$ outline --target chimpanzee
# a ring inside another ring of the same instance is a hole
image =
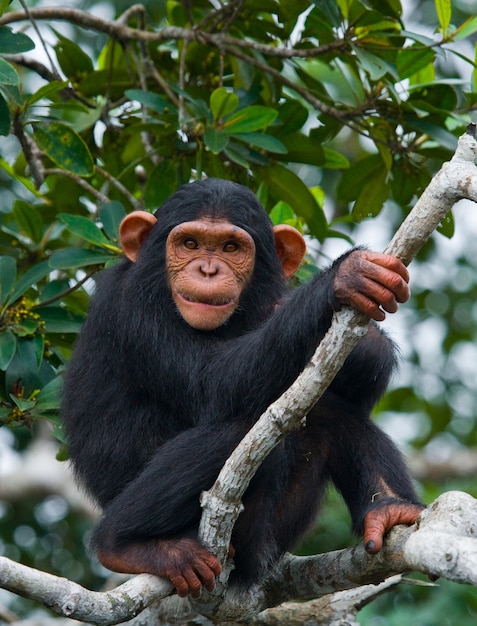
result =
[[[151,573],[171,579],[179,595],[198,596],[203,586],[210,591],[222,565],[197,540],[201,492],[210,488],[228,456],[265,409],[287,389],[307,363],[329,327],[334,311],[347,304],[380,321],[408,297],[408,272],[398,258],[361,249],[349,251],[305,285],[290,291],[285,280],[297,270],[306,248],[300,233],[286,224],[273,228],[268,215],[250,190],[230,181],[210,179],[181,186],[153,215],[142,211],[130,213],[121,224],[120,233],[125,259],[103,272],[66,376],[63,410],[71,457],[77,476],[103,509],[103,517],[94,530],[92,542],[102,563],[112,570],[129,573]],[[326,483],[331,480],[342,494],[350,510],[354,530],[364,533],[365,548],[372,554],[381,549],[383,536],[394,524],[414,522],[422,508],[400,454],[388,438],[370,419],[370,411],[384,391],[396,360],[393,344],[373,323],[322,398],[308,415],[306,427],[289,435],[266,459],[244,495],[244,508],[233,530],[231,550],[235,560],[234,582],[243,586],[259,579],[313,524]]]

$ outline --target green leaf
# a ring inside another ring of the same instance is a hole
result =
[[[390,71],[390,67],[384,59],[364,48],[356,46],[352,46],[360,64],[366,73],[369,74],[370,78],[374,81],[381,79],[384,75]]]
[[[89,218],[82,216],[67,214],[59,214],[58,217],[72,233],[91,243],[115,252],[121,252],[120,248],[111,243],[105,236],[96,224],[92,222]]]
[[[354,162],[342,175],[339,183],[337,187],[337,199],[343,202],[349,203],[357,198],[363,186],[368,179],[372,179],[377,171],[382,167],[382,161],[379,155],[373,154]]]
[[[267,127],[277,118],[278,112],[274,109],[259,105],[253,105],[238,111],[230,116],[224,124],[222,129],[226,132],[232,134],[256,131]]]
[[[8,298],[6,303],[9,304],[14,302],[34,285],[39,281],[46,277],[51,271],[48,261],[44,261],[32,267],[19,279],[13,291]]]
[[[23,234],[27,235],[33,242],[38,243],[41,241],[43,234],[43,220],[40,213],[36,207],[22,200],[17,200],[14,205],[13,210],[13,215]]]
[[[477,30],[477,17],[469,17],[462,25],[458,27],[452,35],[455,40],[459,40],[467,38],[474,34]]]
[[[70,333],[77,334],[80,330],[84,320],[84,318],[58,306],[53,306],[49,307],[43,307],[37,311],[41,314],[41,319],[45,324],[45,331],[48,333]]]
[[[350,167],[350,162],[348,158],[344,155],[332,149],[327,147],[323,147],[323,149],[325,160],[322,166],[329,169],[346,169]]]
[[[52,161],[62,168],[79,176],[88,177],[94,175],[94,164],[93,159],[85,142],[70,126],[59,122],[52,122],[45,125],[34,125],[34,138],[40,149],[44,151]]]
[[[47,99],[51,99],[51,95],[52,96],[57,93],[68,85],[68,81],[51,81],[39,89],[29,97],[26,102],[27,106],[30,106],[35,103],[44,98]]]
[[[0,304],[2,304],[6,301],[11,290],[15,282],[17,268],[15,258],[8,256],[0,256]]]
[[[16,348],[16,338],[14,334],[11,330],[7,329],[7,330],[0,332],[0,370],[5,371],[8,367],[15,354]]]
[[[225,88],[221,87],[213,91],[210,97],[210,106],[213,116],[214,121],[218,120],[231,113],[239,106],[239,98],[235,93],[228,91]]]
[[[15,334],[19,337],[27,337],[35,334],[39,327],[39,321],[30,318],[26,318],[18,323],[13,327]]]
[[[376,22],[357,27],[356,27],[355,31],[358,39],[364,39],[371,35],[388,31],[401,31],[401,26],[397,21],[385,20],[380,21]]]
[[[94,68],[91,56],[84,52],[80,46],[70,39],[62,36],[56,31],[54,31],[60,40],[54,47],[58,61],[63,72],[68,78],[75,79],[92,73]]]
[[[102,204],[99,210],[99,216],[103,226],[104,230],[110,239],[114,241],[119,241],[119,227],[122,220],[126,215],[125,209],[122,203],[118,201],[113,201]]]
[[[275,204],[269,215],[274,225],[275,224],[288,224],[292,225],[296,227],[297,219],[295,214],[291,206],[287,203],[281,200]]]
[[[437,231],[449,239],[453,237],[455,233],[455,224],[453,215],[451,211],[449,211],[437,228]]]
[[[9,108],[7,103],[0,93],[0,135],[5,136],[10,133],[11,119]]]
[[[3,15],[8,8],[12,1],[13,0],[0,0],[0,16]]]
[[[20,80],[18,75],[14,67],[2,58],[0,58],[0,84],[7,85],[12,85],[16,86],[20,84]]]
[[[226,133],[222,131],[211,126],[206,126],[204,134],[204,140],[205,144],[210,151],[214,154],[218,154],[224,150],[227,146],[230,140],[230,136]]]
[[[437,142],[440,146],[445,148],[454,152],[456,147],[457,141],[456,137],[451,133],[441,126],[417,117],[405,116],[407,123],[412,127],[427,135]]]
[[[76,248],[66,248],[53,253],[49,261],[49,265],[50,269],[72,269],[86,266],[103,264],[113,259],[112,255],[84,249]]]
[[[258,168],[258,173],[261,179],[265,181],[269,188],[271,195],[278,201],[282,200],[290,205],[298,216],[302,217],[308,224],[312,233],[320,240],[324,240],[326,234],[327,224],[324,214],[313,195],[303,181],[292,171],[280,165],[271,165],[271,166]]]
[[[435,0],[435,4],[438,18],[443,36],[446,36],[448,28],[450,23],[452,12],[451,0]]]
[[[308,0],[281,0],[278,7],[279,11],[279,21],[289,26],[286,30],[287,35],[296,23],[298,16],[308,10],[310,4]]]
[[[0,54],[17,54],[31,50],[35,48],[35,43],[26,35],[20,32],[15,33],[9,28],[3,25],[0,29]]]
[[[284,135],[297,132],[305,125],[308,119],[308,110],[303,104],[295,100],[289,99],[279,106],[278,117],[274,126],[279,128],[279,134],[282,139]]]
[[[10,397],[13,403],[22,411],[28,411],[34,407],[35,405],[35,401],[33,400],[24,399],[16,396],[10,393]]]
[[[63,382],[61,377],[57,376],[41,389],[36,399],[36,411],[42,411],[55,410],[60,408],[61,402],[61,395]]]
[[[177,173],[174,164],[171,160],[165,160],[158,164],[149,175],[144,192],[144,204],[147,209],[155,209],[163,203],[177,188]]]
[[[86,77],[79,80],[78,85],[79,92],[86,97],[92,97],[100,95],[106,96],[113,99],[122,98],[125,91],[131,85],[131,80],[126,71],[117,69],[107,69],[103,70],[97,70],[86,75]]]
[[[38,357],[40,345],[37,339],[19,339],[17,342],[17,349],[9,367],[6,372],[5,379],[7,390],[11,391],[16,383],[20,380],[21,387],[25,387],[25,399],[33,392],[42,388],[55,377],[55,373],[51,366],[42,358],[39,366]],[[18,405],[17,399],[11,396],[13,401]],[[21,402],[29,402],[31,401],[25,400]]]
[[[231,142],[224,150],[224,152],[228,159],[229,159],[241,166],[245,168],[250,168],[250,163],[248,159],[250,153],[245,147],[240,144]]]
[[[396,64],[400,79],[408,78],[415,74],[434,62],[435,54],[433,50],[421,47],[420,44],[414,44],[414,46],[402,49],[397,53]]]
[[[168,111],[174,111],[177,109],[171,103],[153,92],[137,89],[129,89],[125,91],[126,97],[137,102],[156,112],[161,114]]]
[[[256,133],[252,132],[250,133],[234,133],[234,137],[252,145],[270,152],[278,154],[285,154],[288,152],[286,147],[280,140],[273,136],[262,133]]]
[[[477,42],[475,45],[474,64],[474,69],[472,73],[472,79],[474,91],[477,92]]]
[[[337,4],[345,20],[347,20],[349,15],[349,10],[352,3],[352,0],[337,0]]]
[[[388,198],[390,194],[390,188],[387,182],[388,174],[386,167],[382,165],[379,169],[374,172],[373,176],[369,177],[361,189],[357,199],[352,210],[352,215],[355,220],[360,221],[367,218],[377,216],[380,212],[384,203]]]
[[[18,174],[15,168],[10,165],[7,161],[0,157],[0,168],[9,176],[14,180],[18,182],[22,185],[33,195],[44,200],[44,197],[41,192],[37,190],[34,184],[30,179],[25,176],[22,176]]]
[[[314,139],[300,132],[287,134],[282,140],[287,151],[286,161],[290,162],[305,163],[321,167],[323,165],[324,153],[322,146]]]
[[[65,278],[51,280],[44,285],[41,290],[39,297],[39,302],[42,303],[46,302],[52,299],[57,300],[61,300],[64,293],[69,291],[70,287],[69,280]]]
[[[432,62],[425,67],[421,69],[417,72],[413,74],[409,77],[409,90],[411,93],[413,89],[418,88],[422,88],[423,85],[428,85],[433,83],[436,79],[435,67]]]

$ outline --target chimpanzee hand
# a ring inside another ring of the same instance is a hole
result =
[[[221,565],[217,558],[199,543],[196,539],[185,537],[176,539],[154,540],[133,543],[125,547],[108,551],[98,550],[98,558],[104,566],[116,572],[135,574],[146,573],[154,574],[168,579],[174,585],[179,596],[184,597],[189,594],[193,597],[199,597],[203,585],[209,592],[215,588],[215,577],[221,573],[222,569]]]
[[[425,507],[421,505],[399,500],[392,502],[385,502],[368,512],[365,517],[363,539],[366,551],[370,554],[375,554],[382,549],[384,535],[392,529],[395,525],[404,524],[413,524],[419,515]]]
[[[341,263],[334,280],[334,294],[341,304],[350,306],[362,312],[377,321],[385,320],[385,311],[393,313],[398,309],[398,304],[406,301],[409,297],[410,293],[408,285],[409,274],[404,264],[397,258],[390,255],[360,249],[352,251]]]

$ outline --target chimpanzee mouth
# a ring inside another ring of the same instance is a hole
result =
[[[181,299],[190,304],[195,304],[218,307],[224,307],[232,305],[235,305],[235,301],[230,298],[225,298],[222,296],[211,296],[207,297],[202,295],[202,296],[185,295],[180,293],[179,295]]]

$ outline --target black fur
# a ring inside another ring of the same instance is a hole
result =
[[[305,366],[330,325],[333,311],[340,307],[333,293],[332,281],[342,258],[298,290],[289,294],[275,249],[271,222],[251,191],[234,183],[213,179],[184,186],[155,213],[158,221],[143,245],[136,264],[126,259],[103,273],[66,376],[65,397],[62,412],[67,428],[71,459],[79,478],[103,508],[103,516],[94,533],[93,544],[101,550],[141,540],[195,534],[200,516],[199,493],[210,488],[229,454],[268,405],[285,391]],[[385,482],[400,499],[418,502],[409,477],[397,448],[371,421],[369,413],[385,389],[396,361],[393,345],[373,324],[320,402],[309,415],[307,427],[289,436],[266,460],[244,496],[245,511],[239,516],[232,540],[236,553],[236,578],[248,582],[261,576],[313,524],[327,480],[331,479],[343,495],[351,512],[354,528],[359,529],[374,497]],[[204,216],[224,217],[252,234],[256,247],[256,264],[252,280],[243,294],[241,304],[228,323],[213,332],[195,331],[180,317],[171,298],[166,272],[165,247],[167,236],[174,225]]]

